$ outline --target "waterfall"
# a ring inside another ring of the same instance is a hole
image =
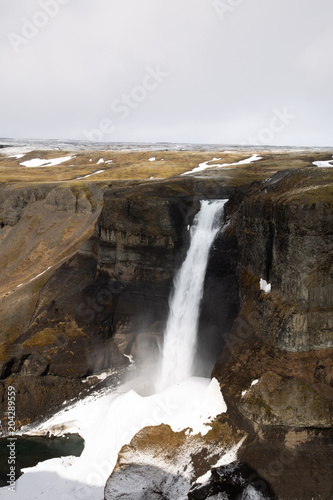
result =
[[[186,257],[174,280],[174,291],[170,300],[170,309],[164,336],[161,366],[157,388],[162,389],[192,375],[193,362],[196,351],[197,333],[201,302],[203,294],[204,283],[210,248],[221,225],[221,218],[226,200],[218,200],[216,201],[202,201],[200,211],[196,216],[191,231],[191,240],[189,249]]]

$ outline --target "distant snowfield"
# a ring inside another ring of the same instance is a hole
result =
[[[321,168],[329,167],[333,167],[333,159],[326,161],[319,161],[313,162],[314,165]]]
[[[30,160],[20,163],[22,166],[30,168],[45,167],[50,167],[55,166],[70,160],[76,157],[77,156],[67,156],[65,157],[55,158],[50,160],[42,159],[34,159]]]
[[[19,159],[19,157],[22,157],[33,150],[31,147],[27,146],[14,146],[12,147],[0,148],[0,153],[1,157],[2,155],[9,158],[15,158]]]
[[[237,165],[247,164],[263,159],[258,154],[254,154],[249,158],[245,159],[235,163],[230,163],[218,164],[210,165],[208,164],[214,161],[219,161],[222,159],[220,158],[214,158],[205,162],[199,164],[199,166],[190,171],[180,174],[182,175],[186,175],[197,172],[205,170],[209,168],[214,168],[229,167]],[[225,151],[225,153],[230,153],[230,151]]]
[[[97,171],[92,173],[84,176],[83,177],[79,177],[74,180],[79,180],[87,178],[97,174],[103,173],[106,170],[99,170]]]
[[[104,500],[104,486],[116,463],[118,452],[123,445],[129,442],[138,431],[147,426],[165,424],[170,425],[175,432],[189,427],[193,428],[193,434],[201,433],[206,434],[210,428],[208,424],[219,414],[224,413],[227,409],[217,381],[194,377],[185,380],[157,394],[144,398],[131,389],[131,383],[124,384],[111,392],[106,390],[98,395],[88,397],[61,411],[42,425],[23,428],[22,432],[35,435],[50,432],[57,435],[78,432],[85,441],[85,447],[81,457],[69,457],[47,460],[32,468],[27,468],[17,482],[15,495],[5,487],[0,489],[1,500],[13,499],[14,495],[16,500],[38,499],[59,500]],[[235,460],[235,452],[227,454],[229,462]]]

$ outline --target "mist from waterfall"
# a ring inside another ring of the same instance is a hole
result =
[[[215,238],[223,223],[221,220],[226,200],[205,201],[201,201],[201,209],[195,218],[191,230],[191,240],[189,249],[186,257],[174,280],[174,291],[170,300],[170,309],[164,336],[164,341],[162,353],[161,367],[157,387],[161,390],[188,377],[192,376],[194,358],[196,353],[198,325],[206,271],[210,249]]]

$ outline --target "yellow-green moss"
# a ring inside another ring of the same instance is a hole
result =
[[[29,349],[34,348],[51,346],[56,343],[57,337],[62,336],[72,341],[83,336],[88,337],[73,321],[68,320],[64,322],[60,322],[56,324],[39,331],[30,338],[24,342],[22,346]]]

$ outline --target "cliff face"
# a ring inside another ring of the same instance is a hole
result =
[[[239,203],[230,204],[230,228],[236,235],[238,254],[237,272],[240,289],[240,311],[212,374],[219,379],[229,410],[240,426],[254,430],[255,434],[240,451],[239,457],[260,472],[262,476],[271,482],[279,497],[285,499],[330,498],[331,471],[326,464],[332,460],[332,447],[323,447],[324,442],[329,442],[333,423],[333,233],[332,225],[333,213],[332,170],[303,169],[299,171],[287,171],[278,173],[260,185],[254,185]],[[261,278],[271,285],[271,291],[260,286]],[[280,458],[288,455],[292,458],[288,461]],[[278,465],[280,472],[274,470]]]
[[[270,425],[320,426],[332,427],[333,373],[333,316],[332,312],[333,264],[332,194],[327,184],[329,173],[308,169],[303,171],[280,172],[257,188],[243,200],[237,211],[232,217],[231,224],[235,231],[238,245],[238,271],[240,287],[241,308],[226,349],[222,354],[214,373],[219,376],[224,389],[237,403],[238,409],[253,421]],[[270,293],[260,289],[260,278],[271,284]],[[254,379],[261,379],[258,384],[248,389]],[[227,375],[231,364],[233,376]],[[242,397],[242,391],[249,391]]]
[[[121,280],[128,283],[151,282],[157,283],[170,280],[173,275],[176,251],[181,249],[184,242],[186,222],[193,219],[195,211],[192,201],[185,198],[174,199],[170,196],[164,199],[154,199],[144,193],[131,195],[115,196],[112,191],[107,191],[104,197],[104,207],[96,227],[95,238],[86,244],[82,252],[93,256],[97,259],[99,271],[107,273],[112,280]]]
[[[272,294],[269,302],[263,300],[260,311],[262,324],[265,337],[271,339],[277,348],[290,352],[302,352],[333,347],[332,331],[333,327],[332,307],[333,303],[333,235],[332,216],[333,200],[329,190],[325,193],[325,186],[311,186],[311,181],[324,183],[327,176],[309,169],[304,172],[293,172],[279,173],[264,183],[257,193],[245,199],[237,214],[235,222],[240,252],[239,261],[240,274],[247,273],[255,277],[264,279],[272,284]],[[274,306],[278,307],[281,300],[280,308],[285,306],[288,310],[281,310],[280,319],[284,323],[278,328],[272,328],[270,323]],[[246,294],[242,289],[243,301],[246,302]]]
[[[66,186],[51,184],[42,184],[38,186],[2,186],[0,190],[0,262],[1,281],[0,288],[0,316],[1,320],[0,337],[0,404],[3,415],[7,407],[6,397],[8,385],[14,385],[17,392],[18,425],[31,420],[43,413],[46,408],[59,406],[65,399],[69,399],[85,388],[78,378],[86,372],[84,346],[90,343],[76,323],[69,317],[59,315],[59,322],[46,320],[43,325],[39,326],[36,312],[46,308],[43,291],[47,284],[57,273],[60,266],[78,251],[83,242],[90,236],[101,208],[102,190],[98,185],[87,185],[78,189],[76,185]],[[72,361],[75,356],[75,369]]]
[[[5,395],[8,384],[17,386],[19,414],[24,416],[24,423],[34,419],[74,396],[98,380],[85,378],[105,370],[121,370],[127,366],[132,355],[140,364],[140,355],[150,351],[152,358],[158,359],[158,346],[168,311],[168,302],[175,268],[179,267],[187,248],[189,239],[187,228],[199,208],[199,198],[225,196],[227,191],[210,180],[201,182],[199,187],[189,179],[179,179],[172,182],[138,185],[119,183],[104,191],[104,207],[98,217],[101,198],[86,190],[66,187],[45,187],[38,201],[28,198],[26,192],[21,195],[26,202],[15,225],[4,227],[3,252],[8,252],[17,232],[23,242],[24,254],[21,261],[15,256],[13,263],[18,272],[11,291],[2,300],[3,329],[0,362],[0,388]],[[225,321],[221,315],[212,319],[203,320],[207,357],[216,356],[217,321]],[[32,272],[38,259],[35,249],[41,246],[46,249],[39,254],[43,262],[41,271]],[[76,230],[81,234],[73,246],[68,245]],[[84,201],[97,208],[83,211]],[[22,279],[22,266],[27,268],[26,278]],[[214,286],[214,272],[211,272],[210,286]],[[233,318],[226,309],[229,325]],[[234,285],[234,295],[237,301],[237,290]],[[9,191],[4,198],[8,198],[13,194]],[[18,278],[23,284],[17,288]],[[220,291],[226,295],[225,285]],[[30,212],[35,214],[31,222]],[[32,241],[30,248],[26,241]],[[207,300],[207,319],[209,311]]]

